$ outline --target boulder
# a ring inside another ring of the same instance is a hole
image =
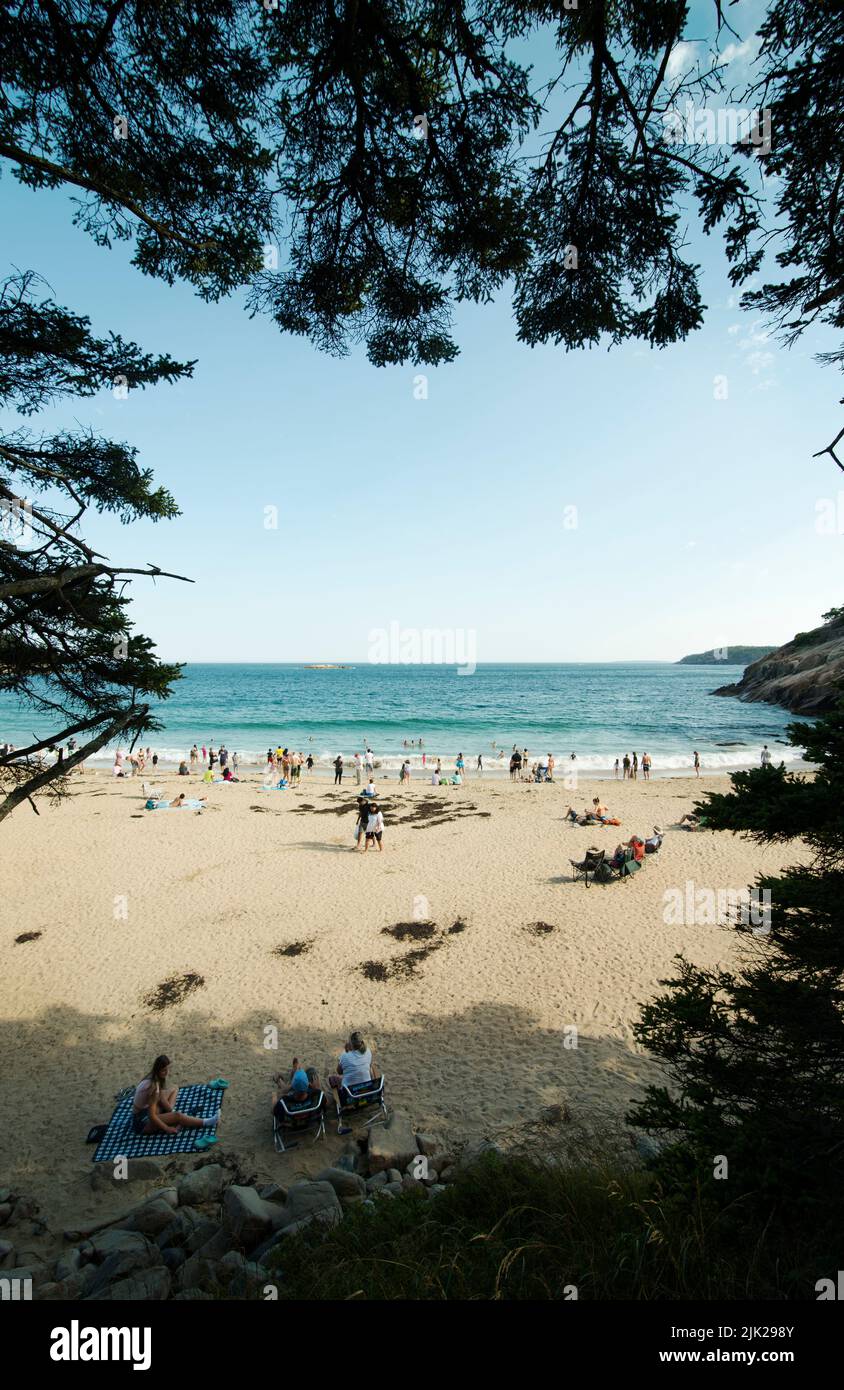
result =
[[[322,1170],[317,1176],[316,1181],[329,1183],[339,1198],[362,1198],[366,1191],[366,1185],[363,1179],[356,1173],[333,1167],[329,1167]]]
[[[357,1161],[359,1156],[355,1153],[342,1153],[335,1161],[333,1167],[350,1172],[357,1172]]]
[[[169,1270],[162,1265],[137,1272],[134,1276],[111,1285],[99,1292],[88,1294],[84,1301],[162,1301],[167,1299],[171,1288],[171,1276]]]
[[[61,1281],[72,1277],[82,1266],[82,1256],[78,1248],[72,1248],[60,1256],[55,1265],[54,1276],[56,1281]]]
[[[189,1258],[174,1275],[174,1280],[179,1290],[191,1288],[199,1288],[213,1293],[225,1289],[226,1273],[220,1270],[218,1261],[206,1259],[199,1253]]]
[[[292,1224],[320,1213],[320,1219],[333,1224],[341,1219],[341,1210],[339,1201],[333,1186],[329,1182],[316,1180],[296,1183],[289,1189],[287,1201],[280,1214],[282,1219],[277,1222],[278,1228],[286,1228]]]
[[[368,1159],[370,1172],[374,1173],[391,1168],[403,1169],[418,1152],[415,1134],[409,1119],[396,1110],[385,1125],[372,1126],[369,1131]]]
[[[187,1256],[184,1250],[174,1247],[166,1247],[161,1250],[161,1258],[164,1265],[172,1272],[179,1268],[185,1263]]]
[[[367,1180],[366,1187],[369,1192],[373,1192],[379,1188],[383,1188],[391,1179],[387,1170],[382,1170],[371,1177]]]
[[[456,1176],[456,1171],[453,1165],[448,1165],[450,1166],[440,1169],[439,1174],[440,1183],[448,1183],[454,1180]]]
[[[127,1165],[127,1180],[131,1182],[140,1181],[152,1181],[159,1180],[165,1176],[164,1166],[156,1159],[146,1157],[129,1159]]]
[[[462,1168],[470,1167],[482,1157],[488,1155],[501,1156],[501,1149],[489,1140],[483,1139],[481,1140],[473,1141],[465,1145],[459,1156],[455,1161],[455,1166]]]
[[[134,1277],[146,1269],[160,1264],[160,1253],[156,1247],[150,1246],[149,1250],[117,1251],[106,1258],[101,1265],[92,1268],[92,1273],[87,1278],[87,1296],[96,1296],[104,1289],[130,1276]]]
[[[3,1226],[7,1224],[12,1213],[12,1207],[10,1203],[7,1202],[0,1204],[0,1226]]]
[[[180,1291],[174,1295],[172,1301],[213,1301],[213,1295],[197,1288],[191,1288]]]
[[[226,1181],[227,1174],[225,1169],[217,1164],[211,1164],[185,1174],[179,1181],[177,1188],[179,1205],[191,1207],[220,1200]]]
[[[15,1247],[11,1242],[4,1240],[0,1240],[0,1268],[13,1267],[15,1262]]]
[[[168,1226],[159,1234],[157,1241],[159,1248],[170,1247],[178,1248],[185,1245],[197,1227],[205,1225],[205,1218],[199,1213],[188,1207],[178,1209],[175,1213],[171,1213],[171,1220]]]
[[[126,1229],[110,1228],[91,1237],[92,1257],[98,1264],[117,1252],[125,1254],[135,1252],[147,1254],[149,1264],[154,1263],[158,1255],[157,1247],[141,1233]],[[85,1251],[80,1247],[83,1261],[85,1257]]]
[[[277,1183],[271,1183],[260,1190],[260,1195],[263,1200],[278,1203],[283,1205],[286,1200],[287,1194],[287,1189]]]
[[[387,1171],[387,1181],[391,1183],[396,1182],[400,1183],[403,1175],[399,1169],[395,1168],[389,1168]]]
[[[384,1195],[394,1197],[400,1195],[403,1190],[403,1179],[398,1181],[389,1183],[384,1187],[379,1190],[379,1195]]]
[[[195,1251],[203,1258],[216,1261],[222,1259],[232,1248],[232,1237],[229,1231],[225,1227],[217,1229],[211,1237]]]
[[[417,1133],[416,1136],[419,1152],[430,1157],[434,1156],[442,1150],[442,1146],[436,1138],[430,1135],[426,1134]]]
[[[428,1191],[430,1196],[433,1197],[441,1194],[447,1190],[445,1186],[441,1183],[435,1183],[429,1187]]]
[[[278,1233],[280,1239],[296,1234],[313,1224],[320,1224],[331,1226],[341,1219],[342,1211],[338,1201],[337,1209],[323,1208],[303,1217],[280,1229]]]
[[[146,1236],[156,1237],[169,1227],[173,1220],[173,1209],[168,1201],[161,1199],[156,1199],[143,1204],[132,1212],[128,1219],[124,1219],[123,1229],[140,1232]]]
[[[186,1254],[190,1255],[206,1248],[219,1235],[221,1239],[220,1255],[232,1247],[232,1238],[230,1233],[220,1226],[219,1222],[208,1219],[202,1219],[196,1226],[185,1243]]]
[[[249,1250],[262,1241],[281,1224],[286,1208],[263,1200],[254,1188],[232,1185],[225,1189],[223,1207],[225,1224],[238,1243]],[[332,1189],[328,1187],[332,1197],[337,1201]]]

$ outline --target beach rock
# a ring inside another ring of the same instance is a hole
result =
[[[231,1234],[224,1226],[216,1229],[212,1235],[202,1245],[197,1247],[196,1252],[204,1258],[216,1261],[221,1259],[232,1249],[233,1241]],[[188,1253],[192,1253],[189,1249]]]
[[[10,1203],[7,1202],[0,1204],[0,1226],[4,1226],[7,1224],[12,1213],[12,1207]]]
[[[287,1189],[277,1183],[272,1183],[259,1190],[259,1194],[264,1201],[275,1202],[283,1205],[287,1197]]]
[[[171,1220],[167,1227],[158,1235],[157,1242],[160,1248],[167,1246],[178,1248],[185,1245],[197,1227],[204,1225],[206,1218],[200,1213],[188,1207],[181,1207],[175,1213],[171,1213]]]
[[[72,1248],[60,1256],[56,1262],[54,1269],[54,1277],[56,1281],[62,1281],[71,1277],[79,1271],[82,1266],[82,1256],[78,1248]]]
[[[225,1224],[238,1243],[248,1250],[258,1244],[281,1223],[286,1208],[263,1200],[254,1188],[232,1185],[224,1190],[223,1209]],[[333,1190],[329,1188],[335,1201]]]
[[[213,1301],[213,1295],[197,1288],[191,1288],[175,1293],[170,1301]]]
[[[166,1200],[157,1199],[143,1204],[132,1213],[128,1219],[124,1219],[123,1229],[132,1231],[136,1231],[148,1236],[157,1236],[171,1225],[173,1218],[173,1208]]]
[[[394,1111],[387,1124],[372,1127],[369,1131],[368,1160],[371,1174],[390,1168],[402,1169],[418,1151],[415,1133],[409,1119],[398,1111]]]
[[[121,1228],[110,1228],[105,1231],[98,1233],[91,1238],[92,1257],[99,1265],[113,1254],[125,1254],[138,1253],[148,1256],[148,1263],[154,1263],[158,1256],[158,1248],[141,1233]]]
[[[165,1176],[165,1168],[160,1162],[152,1158],[147,1157],[129,1159],[126,1166],[127,1172],[126,1180],[130,1182],[159,1180]]]
[[[376,1190],[379,1198],[385,1198],[394,1201],[401,1191],[401,1184],[389,1185]],[[394,1190],[398,1187],[398,1191]]]
[[[366,1183],[367,1191],[371,1192],[376,1190],[385,1186],[390,1179],[388,1170],[382,1170],[369,1178]]]
[[[466,1168],[471,1166],[484,1156],[501,1156],[501,1149],[489,1140],[483,1139],[467,1143],[456,1160],[455,1165],[460,1168]]]
[[[171,1273],[162,1265],[140,1271],[132,1277],[110,1285],[101,1291],[88,1294],[83,1301],[162,1301],[168,1298],[171,1287]]]
[[[446,1191],[446,1187],[441,1183],[434,1183],[428,1188],[429,1196],[433,1197],[441,1194]]]
[[[4,1187],[0,1189],[0,1204],[11,1203],[12,1195],[12,1188]]]
[[[184,1250],[173,1247],[166,1247],[161,1250],[161,1258],[164,1265],[172,1272],[181,1267],[185,1263],[187,1256]]]
[[[15,1247],[11,1242],[4,1240],[0,1240],[0,1268],[13,1267],[15,1262]]]
[[[387,1171],[387,1182],[401,1182],[402,1174],[398,1168],[389,1168]]]
[[[294,1184],[289,1190],[286,1204],[281,1210],[281,1219],[277,1224],[281,1230],[292,1224],[319,1214],[321,1219],[332,1224],[341,1219],[341,1207],[335,1190],[329,1182],[317,1180],[312,1182],[308,1181]]]
[[[567,1106],[563,1104],[553,1104],[543,1108],[540,1112],[540,1118],[545,1124],[552,1125],[558,1125],[564,1123],[568,1123],[571,1119],[571,1115]]]
[[[453,1165],[448,1167],[441,1169],[439,1173],[439,1179],[441,1184],[444,1184],[452,1182],[456,1176],[456,1171]]]
[[[108,1287],[130,1277],[136,1277],[147,1269],[159,1265],[161,1261],[160,1254],[156,1247],[150,1246],[148,1251],[138,1250],[113,1253],[97,1267],[86,1267],[86,1297],[98,1295]]]
[[[190,1257],[173,1276],[174,1283],[179,1290],[195,1287],[213,1293],[224,1289],[226,1280],[219,1270],[217,1261],[204,1258],[200,1253]]]
[[[435,1155],[443,1148],[438,1140],[430,1135],[417,1133],[416,1138],[419,1152],[430,1157]]]
[[[366,1185],[364,1181],[358,1174],[333,1167],[328,1167],[319,1172],[315,1181],[329,1183],[339,1198],[347,1197],[362,1198],[366,1191]]]
[[[217,1201],[221,1198],[226,1180],[226,1170],[218,1164],[206,1166],[185,1174],[180,1180],[177,1186],[178,1200],[180,1206],[197,1206],[208,1202]]]
[[[220,1254],[224,1253],[231,1248],[233,1243],[231,1233],[220,1226],[219,1222],[204,1218],[197,1224],[184,1243],[184,1247],[188,1255],[204,1250],[215,1238],[220,1237]]]
[[[338,1201],[336,1209],[325,1207],[311,1213],[281,1228],[278,1234],[281,1239],[296,1234],[314,1224],[332,1226],[342,1219],[342,1210]]]

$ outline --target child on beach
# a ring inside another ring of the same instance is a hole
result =
[[[368,851],[371,843],[377,843],[379,852],[383,852],[382,837],[384,826],[383,816],[376,802],[369,806],[369,813],[366,825],[364,849],[364,853]]]
[[[164,1089],[171,1063],[169,1058],[162,1054],[156,1058],[150,1071],[136,1087],[132,1108],[132,1130],[135,1135],[145,1135],[160,1132],[172,1135],[177,1133],[180,1127],[215,1129],[221,1116],[219,1111],[207,1119],[174,1111],[173,1106],[177,1096],[177,1088]]]

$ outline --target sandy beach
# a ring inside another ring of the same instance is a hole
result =
[[[726,778],[600,783],[600,792],[622,827],[572,827],[563,820],[569,800],[581,808],[599,788],[584,779],[575,794],[563,786],[469,780],[463,788],[378,783],[386,824],[383,853],[354,853],[354,776],[340,788],[306,777],[297,791],[263,793],[260,775],[238,785],[202,787],[199,778],[158,778],[169,789],[210,797],[204,812],[146,812],[140,781],[118,781],[101,771],[72,779],[72,795],[57,808],[42,800],[38,818],[25,806],[5,825],[5,872],[1,951],[3,1082],[0,1098],[0,1167],[4,1182],[35,1196],[50,1227],[104,1215],[103,1199],[92,1192],[88,1128],[109,1119],[117,1090],[140,1079],[158,1052],[169,1054],[176,1083],[230,1079],[218,1149],[235,1152],[258,1177],[283,1179],[324,1166],[343,1146],[330,1124],[326,1142],[278,1156],[271,1145],[270,1075],[295,1055],[324,1072],[351,1027],[362,1029],[387,1077],[389,1104],[409,1115],[419,1128],[454,1139],[492,1135],[562,1101],[582,1123],[621,1123],[630,1100],[659,1070],[634,1044],[631,1025],[680,950],[704,966],[736,963],[736,934],[716,925],[665,925],[663,892],[692,880],[697,886],[741,888],[784,862],[780,849],[761,849],[727,833],[672,829],[706,787],[726,789]],[[570,882],[569,860],[655,826],[667,831],[661,851],[632,880],[589,888]],[[188,975],[195,987],[180,1001],[156,1008],[153,994],[165,982]],[[420,940],[390,929],[422,918],[436,925]]]

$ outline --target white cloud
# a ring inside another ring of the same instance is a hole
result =
[[[692,44],[681,41],[674,48],[669,56],[666,68],[666,75],[669,80],[676,78],[692,67],[695,59],[694,48]]]

